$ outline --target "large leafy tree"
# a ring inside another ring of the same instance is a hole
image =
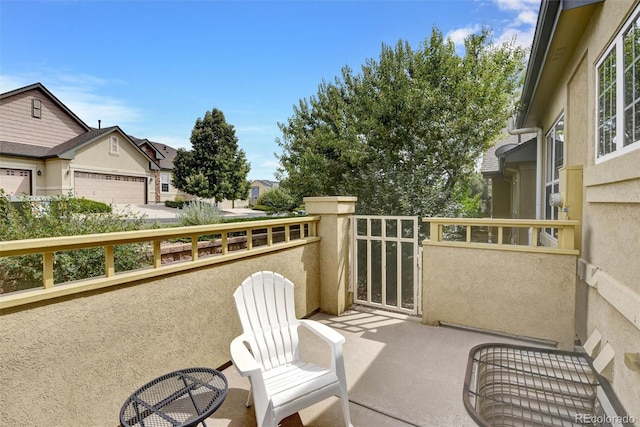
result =
[[[383,45],[379,60],[368,60],[357,75],[347,66],[332,83],[320,83],[317,95],[301,100],[286,123],[278,123],[283,137],[277,141],[284,152],[279,156],[281,167],[278,172],[281,185],[295,196],[354,195],[358,197],[357,212],[366,214],[459,215],[478,157],[500,134],[513,107],[524,69],[524,51],[513,44],[493,45],[490,31],[485,29],[466,38],[464,56],[457,55],[453,41],[444,38],[438,29],[434,28],[430,37],[415,52],[407,42],[400,41],[394,48]]]
[[[190,194],[205,198],[215,198],[216,200],[246,198],[250,185],[246,178],[250,167],[243,150],[239,149],[234,127],[226,122],[224,114],[219,110],[215,108],[211,111],[207,111],[202,119],[198,117],[191,135],[192,150],[179,149],[174,160],[173,179],[173,185],[177,188]]]

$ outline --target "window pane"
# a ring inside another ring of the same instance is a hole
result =
[[[616,53],[614,47],[598,68],[598,80],[599,84],[598,91],[598,96],[601,104],[599,108],[600,113],[598,119],[599,136],[598,145],[598,156],[604,155],[613,151],[616,134],[615,126],[616,102],[616,83],[615,79],[616,71]]]
[[[547,144],[546,149],[547,153],[546,170],[546,182],[549,182],[553,180],[553,172],[552,168],[553,162],[553,137],[551,133],[547,138]]]
[[[371,241],[371,302],[382,303],[382,241]]]
[[[357,299],[362,300],[367,300],[367,258],[368,260],[367,242],[364,240],[358,240],[357,243],[356,277],[357,279]]]
[[[626,141],[625,139],[624,146],[626,146],[639,140],[640,140],[640,104],[635,104],[634,108],[635,112],[634,117],[634,123],[635,137],[630,141]]]
[[[371,218],[370,223],[371,231],[370,229],[371,236],[375,236],[380,237],[382,236],[382,220],[380,219],[372,219]]]
[[[396,242],[385,242],[386,252],[386,304],[396,306],[398,302],[397,299],[397,277],[398,243]]]
[[[416,257],[413,244],[408,242],[401,242],[402,258],[402,273],[401,277],[402,283],[402,308],[413,309],[415,305],[413,291],[414,293],[414,266],[416,262],[415,255]]]
[[[638,64],[640,53],[638,46],[638,38],[640,32],[637,27],[637,22],[635,22],[624,36],[624,95],[624,104],[625,108],[624,113],[624,126],[625,132],[623,142],[623,147],[631,144],[640,139],[640,132],[637,131],[640,125],[637,112],[640,93],[640,68]]]
[[[367,219],[357,219],[356,222],[356,232],[358,236],[366,236],[367,234]]]
[[[625,110],[624,127],[624,144],[626,145],[632,141],[634,137],[634,126],[633,107],[630,107]]]
[[[397,220],[393,219],[388,219],[386,220],[385,221],[385,232],[387,237],[397,237]]]
[[[413,238],[414,234],[414,221],[410,220],[403,220],[401,221],[402,229],[402,237],[405,238]]]
[[[563,119],[560,119],[556,126],[554,144],[554,180],[559,179],[559,169],[564,165],[563,156],[564,127],[564,123]]]

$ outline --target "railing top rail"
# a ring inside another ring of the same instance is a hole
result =
[[[421,221],[428,223],[437,223],[445,225],[481,225],[496,226],[527,227],[551,227],[555,228],[567,226],[575,226],[579,224],[579,221],[575,220],[550,220],[528,219],[509,219],[487,218],[456,218],[434,217],[424,217]]]
[[[284,226],[294,224],[302,224],[320,221],[320,216],[311,216],[307,217],[298,217],[253,221],[182,227],[175,227],[163,229],[154,229],[94,234],[8,241],[0,242],[0,256],[11,256],[58,251],[70,250],[74,249],[132,243],[147,241],[155,241],[196,235],[217,234],[227,232],[252,230],[270,227]]]

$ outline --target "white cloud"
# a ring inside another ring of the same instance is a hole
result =
[[[453,41],[457,48],[462,48],[464,45],[464,39],[470,34],[476,33],[480,31],[481,27],[479,24],[470,27],[466,27],[453,30],[446,34],[445,37],[450,39]]]
[[[496,29],[496,43],[514,42],[525,48],[530,48],[532,43],[540,5],[540,0],[494,0],[494,2],[502,11],[517,13],[502,29]]]
[[[517,18],[517,21],[524,25],[536,25],[537,21],[538,14],[535,11],[531,10],[527,10],[520,13]]]
[[[494,0],[495,2],[501,10],[509,10],[518,11],[531,9],[535,9],[539,8],[540,4],[540,0]]]
[[[530,27],[530,28],[522,30],[515,28],[508,28],[504,30],[501,34],[497,36],[496,41],[497,44],[508,43],[513,42],[515,39],[516,44],[524,48],[530,48],[532,44],[534,33],[535,27]]]

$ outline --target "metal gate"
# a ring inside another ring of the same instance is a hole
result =
[[[354,303],[411,314],[419,314],[421,310],[420,297],[420,261],[418,217],[400,216],[366,216],[354,215],[352,219],[351,289],[354,294]]]

